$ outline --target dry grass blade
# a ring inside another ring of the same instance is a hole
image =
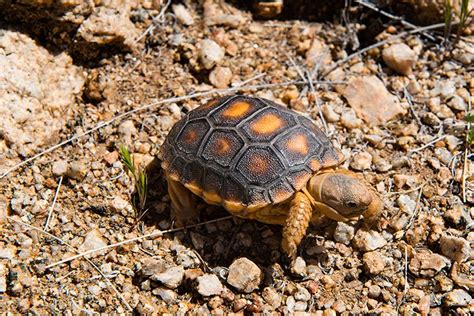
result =
[[[80,258],[88,255],[94,253],[110,249],[115,248],[121,245],[137,241],[140,241],[144,239],[158,237],[163,236],[164,234],[177,232],[186,229],[184,227],[180,228],[177,228],[164,231],[160,231],[144,235],[113,244],[98,248],[87,251],[71,257],[65,259],[49,265],[44,268],[49,269],[58,265],[69,262],[78,258]],[[213,220],[212,220],[197,224],[186,227],[188,229],[198,227],[212,223],[215,223],[221,221],[227,220],[232,218],[234,216],[228,216]]]
[[[59,181],[58,184],[52,204],[45,224],[44,231],[47,231],[48,229],[49,224],[52,217],[52,216],[56,202],[63,179],[63,176],[61,176]]]
[[[122,303],[124,304],[128,311],[132,312],[133,310],[131,306],[127,302],[122,295],[111,281],[106,276],[96,264],[92,262],[89,258],[84,258],[102,277],[111,287],[116,294],[119,298]],[[30,229],[32,229],[41,233],[63,244],[73,251],[79,253],[77,249],[68,243],[57,237],[41,229],[31,225],[22,221],[17,220],[12,217],[8,217],[8,221],[11,221],[24,226]]]
[[[109,120],[100,123],[95,127],[78,134],[43,151],[31,157],[26,159],[4,171],[0,176],[0,180],[13,171],[18,169],[47,154],[50,153],[59,148],[82,138],[117,121],[121,120],[133,114],[151,109],[157,106],[164,104],[180,102],[200,97],[205,97],[239,91],[262,89],[287,86],[292,85],[307,85],[306,81],[293,80],[279,83],[262,84],[232,87],[225,89],[213,89],[206,91],[193,93],[183,96],[177,97],[173,97],[154,102],[117,115]],[[323,84],[344,84],[344,82],[320,81],[314,81]]]

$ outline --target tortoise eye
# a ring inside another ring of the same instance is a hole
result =
[[[358,205],[356,202],[350,201],[346,203],[346,206],[349,208],[356,208]]]

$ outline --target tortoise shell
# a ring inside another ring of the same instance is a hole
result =
[[[179,182],[209,203],[222,205],[230,211],[254,211],[271,204],[282,203],[304,187],[313,174],[320,169],[336,166],[343,161],[341,152],[335,148],[325,134],[306,117],[266,99],[237,95],[216,99],[191,111],[173,126],[162,147],[162,166],[169,178]]]

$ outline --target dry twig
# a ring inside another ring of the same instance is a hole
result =
[[[52,204],[45,224],[44,231],[48,231],[48,227],[51,219],[56,202],[59,192],[63,180],[63,176],[61,176],[54,196]]]
[[[121,245],[137,241],[140,241],[144,239],[163,236],[165,234],[172,233],[184,230],[186,228],[182,227],[180,228],[176,228],[163,231],[159,231],[126,240],[99,248],[93,249],[65,259],[49,265],[44,268],[49,269],[58,265],[69,262],[78,258],[80,258],[88,255],[94,253],[117,247]],[[186,227],[188,229],[202,226],[208,224],[226,220],[234,217],[232,215],[224,217],[204,222]]]

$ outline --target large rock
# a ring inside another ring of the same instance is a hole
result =
[[[99,7],[80,26],[77,32],[78,35],[88,42],[102,45],[119,44],[129,49],[133,49],[136,43],[135,42],[139,35],[139,33],[132,22],[128,19],[127,12],[123,10],[118,10],[113,8]]]
[[[370,125],[382,125],[402,114],[406,114],[406,110],[401,106],[397,97],[389,93],[384,84],[380,79],[375,76],[365,76],[363,77],[355,77],[348,82],[347,86],[341,89],[342,94],[347,100],[350,106],[355,110],[356,114]]]
[[[59,139],[59,132],[65,125],[68,119],[72,117],[75,95],[81,92],[85,79],[81,69],[72,64],[72,60],[66,53],[53,54],[44,48],[38,45],[36,41],[21,33],[10,31],[0,30],[0,134],[5,141],[6,146],[23,156],[30,156],[43,147],[55,142]],[[6,167],[8,161],[0,159],[0,170]]]

